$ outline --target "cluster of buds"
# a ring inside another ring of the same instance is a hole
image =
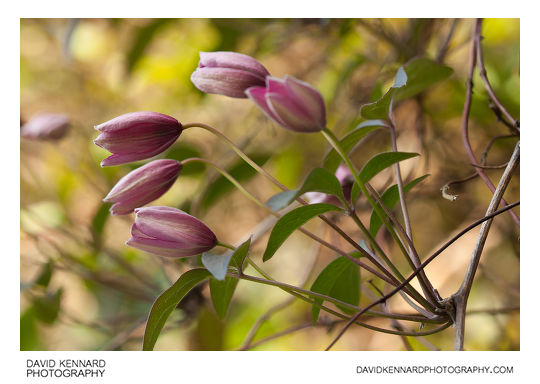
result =
[[[191,80],[198,89],[204,92],[240,98],[248,97],[271,119],[284,128],[299,132],[317,132],[323,130],[326,125],[326,115],[324,102],[320,92],[310,85],[291,76],[286,76],[282,79],[272,77],[263,65],[249,56],[232,52],[214,52],[210,53],[201,53],[199,65],[192,75]]]
[[[200,220],[176,208],[157,206],[142,208],[147,204],[159,198],[169,190],[176,180],[182,168],[182,164],[175,160],[162,159],[153,161],[125,175],[112,189],[103,201],[113,203],[110,210],[112,215],[136,214],[127,245],[158,255],[168,257],[189,257],[209,250],[219,244],[215,234]],[[254,58],[234,52],[201,52],[199,65],[191,77],[193,84],[203,92],[237,98],[249,98],[272,120],[286,129],[298,132],[317,132],[326,128],[326,115],[324,101],[320,93],[310,85],[290,76],[286,76],[282,79],[272,77],[267,69]],[[161,154],[177,140],[184,127],[173,117],[155,112],[134,112],[122,115],[95,127],[100,133],[94,143],[113,154],[101,162],[102,166],[118,165],[151,158]],[[350,200],[349,176],[341,177],[338,170],[338,178],[342,184],[346,196]]]
[[[176,208],[166,207],[141,207],[159,198],[169,190],[176,180],[182,168],[182,164],[176,160],[166,159],[158,159],[136,169],[124,176],[111,190],[103,201],[113,203],[110,210],[112,215],[124,215],[135,211],[136,217],[131,229],[131,237],[125,244],[158,255],[169,257],[186,257],[196,255],[213,248],[217,243],[217,239],[213,232],[201,221]],[[101,133],[94,142],[97,145],[110,151],[112,155],[102,161],[101,166],[117,165],[150,158],[162,153],[173,144],[182,132],[182,125],[171,116],[155,112],[135,112],[122,115],[95,127]]]

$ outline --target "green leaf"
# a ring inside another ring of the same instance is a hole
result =
[[[399,200],[399,191],[397,185],[393,185],[386,190],[381,196],[381,199],[385,206],[390,210],[392,210]],[[382,222],[374,210],[371,215],[370,222],[370,227],[369,231],[374,238],[382,225]],[[424,175],[404,185],[403,190],[406,195],[412,188],[423,180],[430,175]],[[380,207],[380,203],[376,205]]]
[[[351,194],[351,201],[353,205],[355,204],[359,194],[361,192],[359,187],[357,183],[355,182],[352,187]]]
[[[208,184],[202,194],[200,202],[200,206],[202,210],[206,210],[217,201],[235,189],[233,185],[228,179],[221,175]],[[248,164],[244,160],[240,160],[226,171],[239,182],[244,182],[252,178],[252,177],[258,173]],[[259,154],[257,155],[249,155],[254,162],[260,166],[264,165],[271,155],[263,155]]]
[[[390,166],[398,162],[414,157],[419,156],[419,153],[396,152],[384,152],[374,156],[367,162],[359,173],[359,177],[362,182],[367,183],[372,178],[380,172]]]
[[[111,208],[112,203],[102,203],[94,215],[91,225],[95,248],[99,248],[101,244],[102,236],[106,222],[110,216],[109,211],[110,206]]]
[[[358,305],[360,298],[360,291],[359,287],[360,281],[360,272],[358,266],[346,257],[342,256],[329,263],[321,272],[311,287],[311,291],[326,295],[340,300],[353,305]],[[312,305],[312,319],[314,324],[316,324],[320,311],[320,306]],[[351,310],[342,306],[337,306],[345,312],[351,313]],[[319,298],[314,298],[317,303],[321,305],[323,300]]]
[[[38,285],[47,288],[49,284],[52,277],[53,269],[53,263],[52,261],[48,261],[43,267],[40,273],[36,279],[35,281],[35,285]]]
[[[248,253],[251,242],[251,236],[247,241],[240,245],[236,250],[228,252],[224,254],[216,254],[209,252],[205,252],[202,254],[201,261],[206,268],[213,276],[217,280],[224,280],[229,266],[230,264],[240,269],[242,268],[245,259]]]
[[[368,134],[379,128],[388,125],[382,120],[369,120],[361,123],[353,130],[340,140],[341,145],[347,156],[360,140]],[[325,156],[323,163],[324,168],[333,173],[336,171],[339,165],[343,160],[334,148]]]
[[[415,58],[406,64],[404,68],[408,78],[407,84],[403,87],[396,91],[395,96],[396,101],[411,97],[423,91],[433,85],[448,78],[453,72],[452,68],[443,65],[427,58]]]
[[[250,236],[250,238],[240,245],[234,252],[231,259],[230,264],[231,265],[237,268],[239,269],[237,270],[243,271],[244,262],[248,254],[249,249],[251,244],[252,236]]]
[[[379,99],[375,102],[363,105],[360,110],[361,116],[367,119],[388,119],[389,114],[394,100],[398,101],[415,95],[432,85],[447,78],[452,74],[453,70],[450,68],[425,58],[417,58],[409,62],[405,67],[400,67],[397,72],[392,87]]]
[[[280,193],[269,200],[266,204],[274,210],[278,210],[283,208],[290,204],[294,200],[306,192],[319,192],[336,196],[341,201],[345,200],[341,186],[339,182],[335,176],[327,170],[323,168],[315,168],[307,177],[301,187],[295,191],[297,193],[286,193],[293,191],[288,191]]]
[[[263,256],[263,261],[269,260],[288,237],[297,229],[314,217],[329,211],[341,211],[341,209],[333,205],[327,204],[311,204],[309,205],[301,206],[287,213],[278,220],[273,228],[268,241],[267,247]]]
[[[62,289],[61,288],[53,293],[48,293],[43,296],[38,296],[33,299],[33,304],[36,317],[41,321],[47,324],[53,324],[56,320],[58,316],[60,309],[62,293]]]
[[[210,278],[209,284],[210,288],[210,292],[213,305],[219,318],[223,319],[226,317],[231,300],[239,280],[237,277],[228,276],[223,280],[218,280],[214,278]]]
[[[388,117],[394,94],[397,89],[392,87],[378,100],[375,102],[363,105],[360,110],[361,116],[367,119],[388,119]]]
[[[210,272],[205,269],[192,269],[181,275],[177,281],[169,288],[162,293],[156,300],[151,308],[146,326],[143,341],[143,350],[153,350],[158,337],[168,317],[187,293],[201,282],[210,276]]]

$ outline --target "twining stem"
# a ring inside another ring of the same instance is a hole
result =
[[[343,256],[395,287],[399,282],[394,277],[394,276],[385,269],[382,270],[383,274],[354,257],[326,241],[309,231],[301,227],[300,226],[299,231],[333,251]],[[226,178],[250,200],[274,216],[280,219],[281,215],[273,211],[249,192],[233,177],[227,172],[212,162],[202,158],[191,158],[181,161],[183,165],[193,162],[200,162],[214,168]],[[416,299],[420,295],[412,289],[408,293]],[[371,255],[367,251],[360,247],[362,252],[371,259]]]
[[[406,202],[402,176],[401,175],[400,164],[398,162],[394,164],[396,183],[398,187],[399,198],[402,211],[403,219],[405,226],[405,236],[408,243],[409,255],[408,260],[412,263],[411,268],[416,268],[420,265],[421,261],[414,247],[413,242],[412,230]],[[426,271],[421,271],[418,276],[419,281],[422,289],[427,298],[433,303],[437,303],[437,299],[434,288],[424,272]],[[389,128],[392,146],[392,151],[398,152],[395,124],[392,117],[392,111],[389,114]]]
[[[409,247],[411,251],[415,256],[419,260],[420,260],[416,249],[414,245],[411,240],[405,232],[405,230],[401,224],[394,215],[388,208],[384,203],[376,190],[368,183],[365,184],[369,191],[377,202],[382,208],[387,216],[394,225],[403,236]],[[436,292],[431,284],[432,283],[428,280],[424,284],[423,279],[419,281],[424,290],[428,293],[428,297],[437,305],[438,309],[443,309],[444,307],[440,302],[441,298]],[[425,315],[427,316],[427,314],[420,311]],[[413,267],[414,270],[417,267]],[[418,310],[420,308],[415,308]]]
[[[326,350],[331,349],[334,344],[339,340],[350,326],[363,314],[375,306],[384,302],[401,290],[404,287],[422,270],[452,244],[466,233],[486,221],[491,219],[496,216],[513,208],[520,204],[519,200],[518,202],[509,205],[479,219],[471,224],[455,235],[429,257],[403,282],[397,287],[387,294],[378,300],[373,302],[362,310],[353,316],[343,328],[328,347]]]
[[[474,277],[479,264],[481,255],[493,220],[487,220],[482,226],[467,270],[463,281],[457,293],[452,296],[456,310],[456,315],[455,350],[463,350],[466,308],[469,295],[474,281]],[[486,216],[495,211],[497,207],[500,203],[503,195],[512,177],[513,173],[519,164],[520,152],[520,143],[518,142],[507,166],[500,180],[486,212]]]
[[[409,255],[407,251],[404,247],[400,239],[386,219],[384,212],[382,212],[382,208],[377,205],[369,193],[364,183],[360,179],[357,171],[345,152],[336,136],[327,128],[321,131],[323,135],[341,157],[351,172],[358,186],[374,210],[386,227],[398,245],[402,252],[409,261]],[[404,281],[404,277],[387,256],[384,253],[380,255],[400,281]],[[427,304],[427,308],[434,310],[434,304],[422,298],[422,303]]]
[[[484,64],[481,40],[481,31],[482,19],[477,19],[476,24],[477,22],[478,27],[475,34],[475,41],[477,58],[480,76],[488,93],[490,98],[500,113],[506,117],[510,124],[514,132],[520,132],[520,123],[511,115],[500,101],[496,95],[488,79]]]
[[[473,84],[473,76],[476,65],[477,53],[477,45],[480,41],[482,22],[479,18],[475,24],[473,31],[469,65],[467,83],[466,94],[462,116],[462,129],[461,131],[462,141],[470,161],[474,165],[480,165],[477,160],[470,143],[469,136],[469,116],[472,102]],[[495,187],[482,168],[475,167],[476,172],[488,187],[493,194],[495,191]],[[510,215],[519,227],[520,224],[520,220],[514,212],[510,211]],[[507,207],[507,202],[502,198],[502,205]]]

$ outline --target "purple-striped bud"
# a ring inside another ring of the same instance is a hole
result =
[[[65,136],[66,133],[69,126],[69,121],[67,116],[62,114],[43,113],[37,115],[27,122],[21,127],[21,135],[26,138],[41,140],[58,140]]]
[[[198,68],[192,73],[191,80],[198,89],[206,93],[219,94],[236,98],[247,98],[245,92],[249,87],[258,86],[264,86],[266,77],[269,73],[264,66],[250,56],[234,52],[225,52],[200,52],[200,60]]]
[[[117,165],[150,158],[161,153],[174,143],[179,136],[182,130],[182,126],[177,120],[170,116],[155,112],[135,112],[122,115],[94,127],[101,132],[94,143],[114,154],[101,161],[101,166]]]
[[[110,208],[111,214],[116,215],[129,214],[136,208],[141,207],[155,200],[164,194],[173,185],[183,167],[178,161],[169,159],[160,159],[151,162],[132,171],[122,178],[102,201],[116,203]]]
[[[339,182],[342,188],[343,194],[346,201],[351,202],[352,189],[354,182],[354,177],[349,168],[345,164],[341,164],[336,171],[335,175]],[[327,203],[332,204],[338,206],[342,206],[342,204],[337,197],[323,193],[319,192],[307,192],[305,196],[311,204],[320,203]]]
[[[280,79],[272,77],[266,77],[266,87],[253,87],[246,90],[247,96],[270,118],[286,129],[299,132],[317,132],[323,130],[326,126],[326,114],[324,101],[321,94],[314,88],[310,85],[295,78],[290,76],[285,76],[284,79]]]
[[[176,258],[193,256],[209,250],[213,248],[217,245],[217,239],[215,235],[206,225],[196,218],[176,208],[160,206],[154,206],[135,209],[136,215],[135,221],[131,229],[131,238],[127,240],[126,244],[132,247],[157,255]]]

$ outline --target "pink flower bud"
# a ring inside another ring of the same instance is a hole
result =
[[[351,200],[352,189],[354,182],[354,177],[349,168],[345,164],[341,164],[336,171],[335,174],[336,177],[340,183],[346,201],[350,202]],[[338,206],[342,206],[341,202],[334,196],[319,192],[307,192],[304,196],[308,199],[311,204],[322,203],[327,203],[332,204]]]
[[[213,248],[217,245],[217,239],[215,235],[206,225],[196,218],[176,208],[160,206],[153,206],[135,209],[136,215],[135,221],[131,229],[131,238],[127,240],[126,244],[132,247],[158,255],[163,256],[176,258],[193,256],[209,250]]]
[[[112,215],[129,214],[135,209],[155,200],[164,194],[173,185],[181,170],[182,166],[178,161],[169,159],[160,159],[151,162],[134,170],[122,178],[112,189],[103,201],[116,203],[110,209]]]
[[[179,136],[182,130],[182,126],[177,120],[170,116],[155,112],[135,112],[122,115],[94,127],[101,132],[94,143],[114,154],[100,162],[102,166],[117,165],[150,158],[161,153],[174,143]]]
[[[43,113],[35,116],[21,127],[21,135],[26,138],[41,140],[57,140],[65,136],[69,125],[69,121],[66,115],[47,113]]]
[[[249,87],[258,86],[264,86],[266,77],[269,73],[264,66],[250,56],[234,52],[200,52],[200,60],[198,68],[192,73],[191,80],[196,87],[200,90],[207,93],[223,95],[236,98],[247,98],[245,92]]]
[[[247,96],[270,118],[286,129],[299,132],[317,132],[323,130],[326,126],[326,115],[324,101],[321,94],[314,88],[310,85],[295,78],[290,76],[285,76],[284,79],[280,79],[268,76],[266,79],[266,87],[252,87],[246,90]]]

